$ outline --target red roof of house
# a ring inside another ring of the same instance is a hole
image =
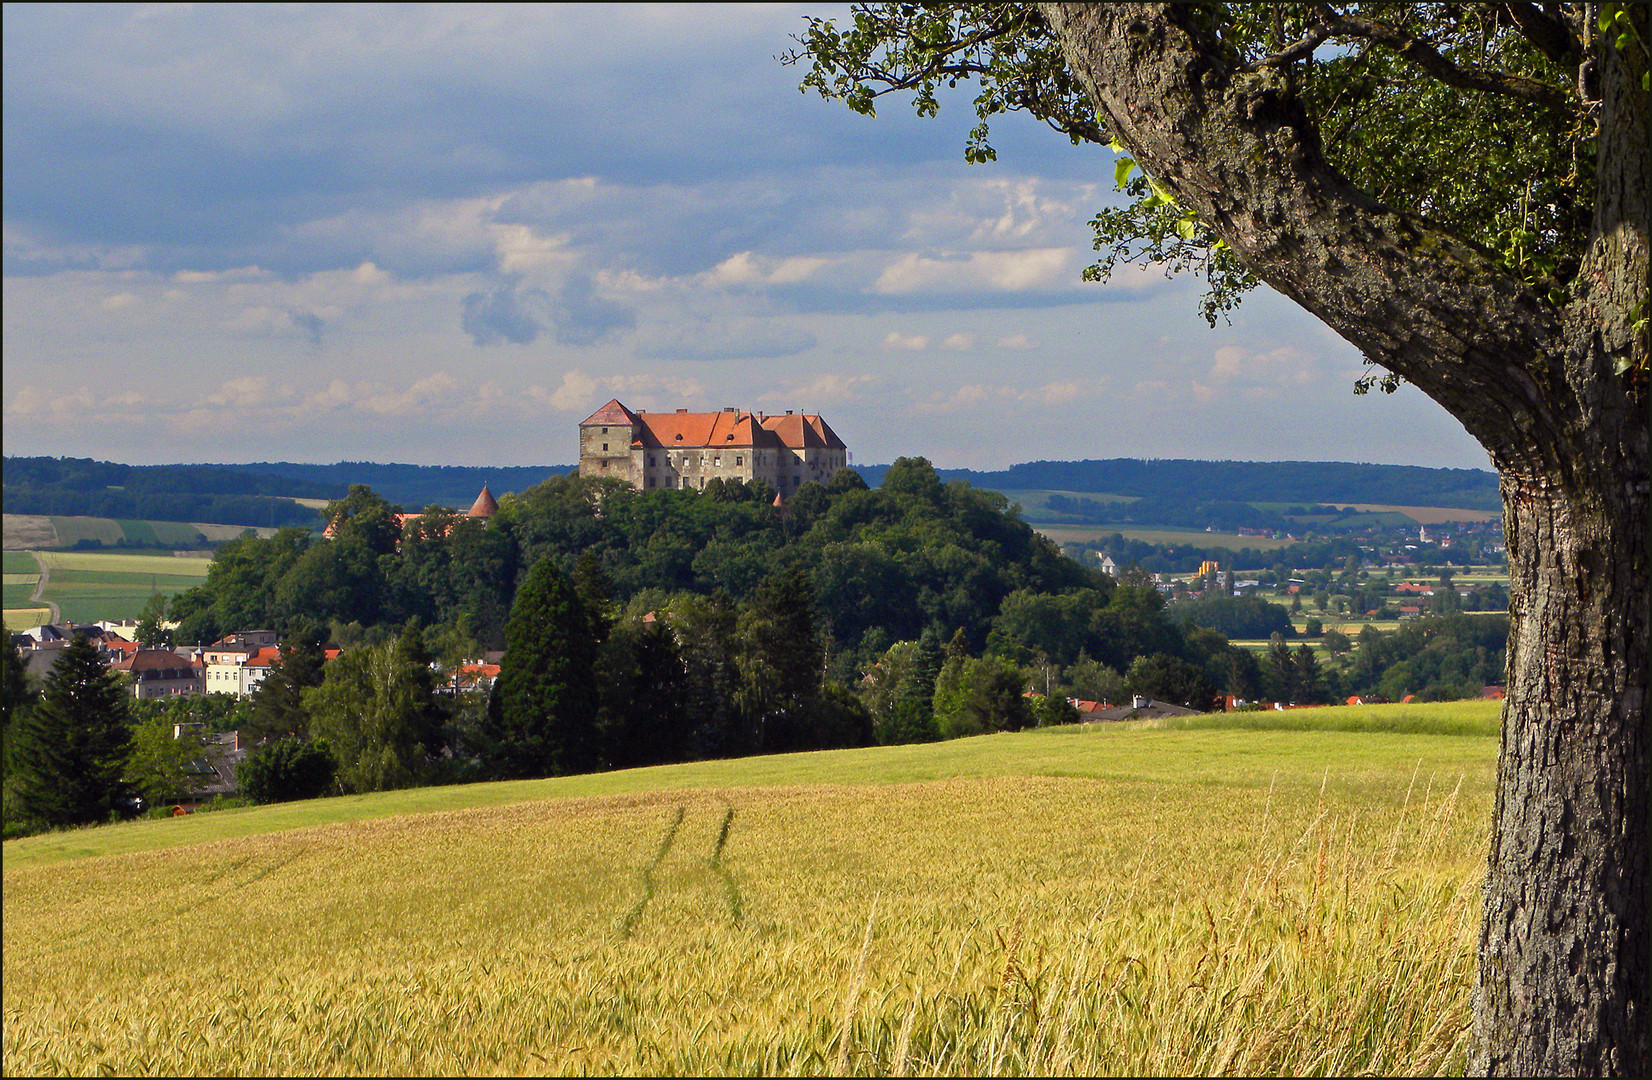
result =
[[[138,675],[166,671],[193,673],[197,665],[171,649],[161,648],[138,649],[114,662],[111,667]]]

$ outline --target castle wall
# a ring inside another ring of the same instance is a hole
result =
[[[592,425],[580,426],[580,447],[579,476],[584,477],[609,477],[622,480],[636,487],[639,475],[634,468],[634,456],[631,445],[637,434],[636,428],[628,425]]]

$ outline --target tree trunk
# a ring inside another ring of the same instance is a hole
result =
[[[1489,254],[1380,203],[1349,185],[1325,159],[1316,127],[1279,72],[1241,68],[1201,22],[1196,4],[1040,4],[1071,69],[1113,132],[1150,174],[1217,231],[1258,276],[1314,314],[1374,361],[1416,385],[1452,413],[1488,450],[1502,480],[1511,580],[1508,679],[1469,1062],[1471,1070],[1503,1074],[1646,1074],[1652,1071],[1652,819],[1652,736],[1647,726],[1649,603],[1646,332],[1632,321],[1647,310],[1648,284],[1648,110],[1643,53],[1603,50],[1597,199],[1588,252],[1565,309],[1556,309],[1517,280]],[[1628,4],[1642,41],[1651,40],[1645,8]]]
[[[1625,481],[1611,490],[1560,474],[1502,475],[1512,590],[1508,677],[1475,1001],[1470,1072],[1499,1075],[1645,1075],[1652,1063],[1647,1040],[1652,941],[1646,920],[1652,901],[1652,764],[1646,717],[1648,653],[1648,497],[1643,443],[1638,484]]]

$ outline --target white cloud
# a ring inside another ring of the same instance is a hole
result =
[[[874,291],[881,294],[960,292],[989,288],[1007,292],[1022,292],[1038,289],[1072,288],[1079,279],[1071,248],[1034,248],[1015,251],[977,251],[961,257],[934,258],[917,254],[905,254],[888,266],[873,284]]]
[[[997,341],[998,347],[1017,351],[1024,351],[1033,349],[1037,347],[1037,343],[1031,340],[1023,332],[1008,336],[1000,337]]]
[[[1315,382],[1320,374],[1317,358],[1294,346],[1286,345],[1263,351],[1249,349],[1236,345],[1224,345],[1215,350],[1207,378],[1214,383],[1225,385],[1303,386]]]
[[[239,377],[222,382],[218,390],[203,399],[206,404],[217,406],[227,406],[266,401],[270,394],[270,380],[265,375]],[[290,390],[284,390],[283,395],[290,394]]]
[[[904,335],[891,330],[884,338],[883,344],[886,349],[911,351],[923,351],[928,349],[930,339],[925,335]]]
[[[566,234],[547,236],[541,235],[528,225],[511,224],[492,226],[499,270],[507,274],[524,273],[548,267],[569,267],[577,261],[577,255],[567,250],[569,238]]]
[[[1069,404],[1079,401],[1100,399],[1108,392],[1108,379],[1103,379],[1073,380],[1047,384],[1028,394],[1022,395],[1025,400],[1036,401],[1046,405],[1055,406]]]
[[[541,387],[535,386],[530,389],[530,394],[535,400],[543,402],[560,411],[576,411],[584,409],[597,395],[599,383],[578,369],[566,372],[556,390],[548,392]]]
[[[708,276],[711,283],[728,285],[792,284],[808,280],[829,263],[828,259],[817,257],[801,257],[771,258],[755,254],[751,251],[742,251],[724,260],[715,267]]]
[[[966,351],[973,349],[976,343],[976,336],[972,333],[956,333],[950,335],[941,342],[942,347],[955,350]]]
[[[926,401],[914,403],[912,411],[919,414],[946,415],[972,409],[992,397],[997,396],[998,391],[990,391],[986,386],[979,384],[967,384],[958,387],[949,393],[932,394]]]
[[[871,374],[849,375],[831,372],[806,383],[793,383],[784,388],[759,396],[758,400],[765,402],[796,402],[804,410],[815,411],[821,402],[845,402],[859,399],[861,389],[879,386],[885,380],[880,376]]]
[[[132,306],[138,303],[138,297],[130,292],[122,292],[107,297],[99,305],[102,309],[113,311]]]

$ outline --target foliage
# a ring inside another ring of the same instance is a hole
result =
[[[192,726],[181,729],[163,715],[156,715],[135,723],[132,729],[130,747],[126,757],[123,778],[151,806],[173,801],[189,793],[193,785],[201,778],[206,741],[204,732]]]
[[[255,747],[238,764],[236,774],[238,787],[244,796],[256,803],[263,804],[314,798],[327,793],[332,787],[339,766],[325,741],[288,737]]]
[[[321,685],[305,691],[302,698],[314,735],[325,742],[338,765],[337,782],[347,794],[386,790],[420,784],[429,777],[443,722],[443,712],[434,695],[431,659],[417,625],[409,625],[392,641],[349,649],[327,667]]]
[[[304,699],[305,691],[323,684],[325,631],[313,622],[295,620],[280,642],[280,655],[251,696],[250,713],[243,734],[250,742],[289,737],[305,738],[309,733],[309,715]]]
[[[597,761],[598,695],[594,679],[600,641],[594,615],[579,597],[570,578],[558,568],[554,559],[543,558],[533,566],[517,593],[507,628],[506,647],[500,675],[489,703],[488,720],[492,741],[490,769],[497,775],[508,777],[544,776],[585,770]]]
[[[131,789],[123,777],[129,745],[129,696],[86,638],[77,636],[60,654],[38,703],[23,717],[14,748],[15,797],[19,815],[52,826],[100,822],[126,812]]]
[[[1281,606],[1255,596],[1233,598],[1207,594],[1204,598],[1174,603],[1170,609],[1170,616],[1184,625],[1195,625],[1218,631],[1229,638],[1246,639],[1264,639],[1277,632],[1286,638],[1296,634],[1289,613]]]
[[[135,639],[140,645],[169,647],[173,644],[171,631],[164,628],[162,624],[166,619],[169,599],[165,594],[155,593],[145,603],[134,632]]]

